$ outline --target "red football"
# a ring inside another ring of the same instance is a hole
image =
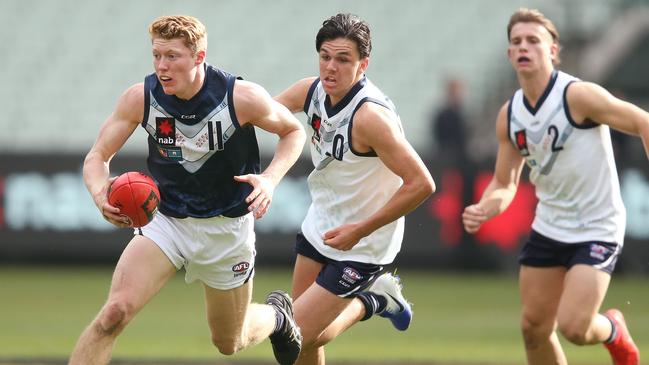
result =
[[[142,227],[152,220],[157,210],[160,200],[160,196],[158,188],[152,178],[145,174],[138,172],[126,172],[115,179],[109,188],[108,193],[108,203],[120,209],[121,213],[129,217],[134,227]]]

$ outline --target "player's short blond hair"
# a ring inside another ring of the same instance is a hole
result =
[[[173,15],[169,16],[163,16],[159,17],[152,22],[149,27],[149,32],[152,38],[161,38],[167,40],[182,38],[185,45],[191,50],[194,55],[200,51],[206,51],[207,47],[207,33],[205,25],[195,17],[184,15]]]
[[[552,37],[553,41],[557,46],[559,51],[561,49],[559,32],[551,20],[546,17],[543,13],[536,9],[520,8],[511,17],[507,29],[507,34],[508,40],[511,40],[511,29],[518,23],[536,23],[542,25],[549,32]],[[557,55],[553,62],[556,65],[560,63],[559,53]]]

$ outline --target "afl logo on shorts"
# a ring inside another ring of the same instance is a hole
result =
[[[232,267],[232,271],[236,273],[240,273],[245,272],[250,268],[250,264],[247,262],[240,262]]]
[[[234,272],[233,277],[236,278],[242,276],[247,275],[248,271],[250,268],[250,263],[248,262],[243,261],[243,262],[238,263],[232,267],[232,271]]]
[[[360,273],[354,269],[350,267],[345,267],[343,270],[343,279],[348,282],[353,284],[354,283],[358,280],[362,279],[362,275],[360,275]]]
[[[595,243],[590,245],[590,255],[591,257],[601,261],[605,261],[607,258],[610,251],[607,247]]]

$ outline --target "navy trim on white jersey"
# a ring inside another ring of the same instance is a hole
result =
[[[567,93],[568,89],[573,83],[579,80],[573,80],[568,83],[565,88],[563,94],[563,101],[565,114],[570,124],[576,128],[581,129],[587,129],[594,128],[599,126],[599,124],[589,119],[585,119],[584,124],[577,124],[572,117],[567,99]]]
[[[309,106],[311,102],[313,94],[320,80],[319,78],[316,78],[310,86],[304,103],[303,112],[308,113]],[[309,118],[311,117],[310,115]]]
[[[568,243],[576,243],[588,241],[623,242],[626,216],[619,185],[608,125],[600,125],[593,129],[586,120],[576,119],[581,125],[577,125],[571,116],[567,102],[567,88],[580,79],[557,70],[558,74],[550,93],[534,115],[523,102],[523,89],[516,90],[510,102],[509,131],[508,138],[524,159],[529,169],[529,180],[534,185],[537,201],[532,229],[552,239]]]
[[[353,153],[358,156],[365,157],[376,157],[378,156],[372,148],[369,152],[364,153],[357,151],[353,148],[352,132],[353,128],[354,117],[356,113],[365,102],[372,102],[382,106],[389,110],[389,106],[382,102],[378,99],[369,97],[365,97],[359,101],[357,105],[352,113],[349,124],[348,133],[349,146],[350,150]]]
[[[364,75],[335,106],[332,106],[328,93],[325,98],[324,104],[327,115],[331,118],[347,106],[352,100],[357,93],[365,86],[366,82],[366,78]]]
[[[379,157],[359,156],[350,149],[350,131],[355,112],[360,103],[378,100],[388,106],[390,122],[401,128],[401,121],[388,97],[369,80],[364,77],[351,88],[335,107],[331,106],[330,111],[325,107],[326,91],[322,82],[314,83],[316,87],[305,104],[307,108],[306,113],[313,131],[310,142],[311,158],[314,168],[307,178],[312,201],[301,227],[303,234],[321,255],[335,260],[364,262],[380,265],[387,264],[393,261],[400,249],[404,228],[404,217],[400,218],[383,226],[362,239],[349,251],[336,250],[325,244],[322,238],[324,233],[340,225],[365,219],[381,208],[403,184],[402,179],[387,167]]]
[[[511,141],[510,137],[508,136],[511,136],[511,130],[512,110],[512,106],[514,102],[514,98],[515,94],[510,98],[507,113],[507,135],[509,140]]]
[[[535,115],[541,107],[545,101],[553,87],[557,79],[558,73],[556,70],[553,70],[551,76],[550,80],[543,93],[541,97],[537,102],[536,106],[532,107],[524,94],[523,95],[523,103],[529,112],[533,115]]]

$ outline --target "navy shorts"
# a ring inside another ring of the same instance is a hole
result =
[[[519,264],[534,267],[547,267],[562,266],[568,269],[577,264],[583,264],[595,267],[595,268],[611,274],[615,267],[618,258],[622,250],[621,246],[615,243],[594,241],[590,241],[575,243],[567,243],[554,240],[532,230],[530,237],[522,249],[519,259]]]
[[[353,261],[337,261],[329,258],[319,253],[307,239],[299,232],[296,237],[295,252],[298,254],[309,258],[324,265],[323,266],[316,279],[317,284],[334,294],[340,297],[346,297],[353,296],[354,293],[359,292],[368,287],[375,277],[378,274],[383,270],[383,266]]]

